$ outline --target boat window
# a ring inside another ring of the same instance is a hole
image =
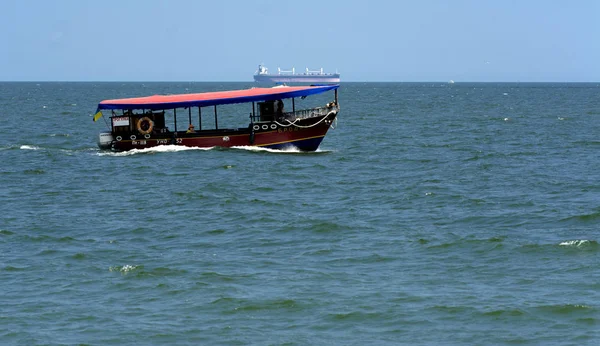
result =
[[[259,101],[258,106],[260,121],[271,121],[274,119],[275,113],[275,101],[266,101],[264,102],[260,102]]]

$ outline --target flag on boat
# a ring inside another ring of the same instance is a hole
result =
[[[93,120],[94,122],[98,120],[98,119],[102,117],[102,113],[103,112],[99,111],[94,115]]]

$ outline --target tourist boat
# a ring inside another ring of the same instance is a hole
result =
[[[320,86],[279,86],[271,88],[254,88],[243,90],[223,91],[175,95],[157,95],[145,97],[108,100],[99,102],[94,121],[101,119],[103,112],[112,114],[104,118],[110,130],[99,134],[98,142],[99,148],[120,151],[149,148],[161,145],[177,145],[191,147],[219,147],[252,146],[275,149],[294,147],[301,151],[316,151],[339,112],[338,95],[339,85],[324,85]],[[239,103],[247,104],[249,112],[249,125],[238,128],[219,128],[218,111],[219,106]],[[297,97],[303,100],[308,96],[325,93],[334,92],[333,100],[308,108],[296,109]],[[291,112],[284,108],[284,100],[291,100]],[[206,119],[207,108],[214,112],[214,118]],[[182,130],[181,121],[185,122]]]

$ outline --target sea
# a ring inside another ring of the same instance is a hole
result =
[[[249,148],[185,148],[173,145],[121,153],[99,150],[96,143],[107,117],[92,121],[98,103],[104,99],[249,88],[253,82],[229,83],[173,82],[1,82],[0,93],[0,345],[598,345],[600,335],[600,83],[342,83],[339,89],[340,114],[316,153]],[[247,108],[233,119],[242,127],[248,126]]]

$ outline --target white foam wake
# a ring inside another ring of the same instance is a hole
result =
[[[101,156],[128,156],[142,154],[149,154],[158,153],[175,152],[195,150],[200,150],[205,151],[213,149],[214,147],[203,148],[197,147],[190,147],[174,145],[162,145],[154,147],[141,149],[133,149],[128,151],[122,152],[99,152],[98,155]]]
[[[112,272],[121,272],[122,274],[126,274],[138,268],[140,266],[134,265],[125,265],[123,266],[113,266],[109,268],[109,271]]]
[[[255,152],[264,152],[284,154],[295,154],[302,153],[300,154],[311,153],[327,153],[332,151],[318,149],[314,152],[304,152],[293,146],[288,146],[281,149],[275,149],[253,146],[234,146],[233,149],[245,150]]]
[[[163,145],[154,147],[141,149],[134,149],[123,152],[118,152],[102,151],[98,152],[98,156],[117,156],[115,157],[143,154],[163,153],[196,150],[206,151],[215,149],[218,147],[191,147],[175,145]],[[318,149],[316,152],[304,152],[293,146],[286,147],[282,149],[275,149],[253,146],[235,146],[230,149],[251,151],[254,152],[264,152],[284,154],[290,154],[321,153],[328,153],[332,151]]]
[[[579,247],[591,244],[591,241],[587,240],[572,240],[568,241],[565,241],[560,243],[559,245],[562,246],[572,246]]]

